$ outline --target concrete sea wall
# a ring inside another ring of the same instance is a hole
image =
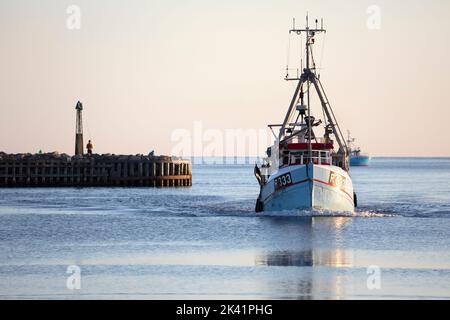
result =
[[[0,151],[0,187],[65,187],[74,186],[81,187],[110,186],[175,187],[184,187],[192,185],[192,166],[190,161],[174,157],[164,156],[122,155],[99,155],[95,154],[90,156],[70,156],[66,154],[51,153],[41,154],[7,154]]]

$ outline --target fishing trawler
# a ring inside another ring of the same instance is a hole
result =
[[[256,163],[254,173],[260,185],[260,192],[256,202],[255,212],[297,209],[310,209],[345,212],[353,212],[357,202],[349,172],[349,151],[342,133],[316,70],[313,51],[316,35],[327,32],[323,27],[323,19],[319,29],[317,18],[315,28],[310,28],[307,16],[305,29],[295,29],[295,19],[292,29],[288,32],[305,37],[305,68],[301,60],[302,74],[290,78],[288,66],[285,80],[297,82],[296,88],[283,122],[279,124],[270,124],[269,126],[275,138],[275,143],[266,150],[267,156],[260,167]],[[322,119],[316,118],[312,109],[312,95],[315,91],[321,106],[314,112],[323,114]],[[321,126],[324,134],[320,137],[318,132]],[[277,133],[273,128],[279,128]]]
[[[348,133],[347,145],[349,149],[350,159],[350,166],[368,166],[371,158],[369,154],[363,153],[360,148],[355,145],[355,138],[351,138],[350,130],[346,132]]]

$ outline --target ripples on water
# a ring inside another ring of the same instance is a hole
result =
[[[323,298],[411,296],[450,297],[450,241],[448,236],[450,224],[450,159],[400,158],[374,158],[369,168],[351,168],[351,174],[360,206],[355,214],[323,211],[297,210],[255,214],[254,207],[259,187],[253,175],[253,165],[193,165],[193,187],[176,189],[126,188],[0,189],[0,297],[72,297],[65,288],[65,267],[70,264],[82,265],[85,276],[85,290],[79,293],[84,297],[142,297],[149,298],[186,297]],[[365,267],[372,264],[385,267],[385,292],[367,292]]]
[[[3,189],[0,193],[1,213],[9,213],[5,208],[13,208],[20,211],[29,208],[36,209],[37,213],[49,212],[62,214],[75,212],[88,214],[93,211],[108,211],[116,213],[131,212],[156,215],[202,216],[207,215],[231,216],[240,215],[254,216],[254,205],[258,192],[258,186],[253,174],[253,165],[194,165],[194,184],[193,188],[169,189],[114,188],[89,188],[79,189],[75,188],[55,189]],[[354,215],[364,217],[382,217],[395,215],[417,217],[450,217],[450,158],[377,158],[372,160],[370,167],[351,167],[351,174],[358,197],[359,207]],[[261,214],[280,216],[349,216],[345,213],[296,210]]]

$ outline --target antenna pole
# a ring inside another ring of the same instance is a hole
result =
[[[312,144],[311,140],[312,136],[311,112],[310,103],[310,81],[308,76],[306,83],[307,85],[307,99],[308,121],[308,144],[309,162],[312,162]],[[303,71],[309,74],[310,64],[310,54],[309,49],[310,41],[309,20],[308,14],[307,13],[306,20],[306,69]]]
[[[310,109],[311,99],[309,89],[311,86],[312,77],[314,77],[314,73],[310,70],[311,62],[311,54],[310,49],[311,43],[311,39],[318,33],[327,32],[323,27],[323,19],[321,29],[318,29],[318,21],[316,21],[316,26],[312,28],[309,28],[309,14],[307,14],[306,19],[306,28],[302,29],[295,29],[295,18],[293,18],[293,29],[288,32],[292,33],[293,32],[299,35],[306,32],[306,58],[305,56],[306,62],[301,56],[301,75],[297,73],[296,77],[286,77],[285,80],[290,81],[298,81],[299,85],[307,84],[308,91],[306,95],[307,110],[308,120],[308,124],[307,122],[309,133],[308,138],[310,158],[312,159],[312,132],[311,113]],[[279,134],[280,140],[282,140],[285,135],[284,131],[288,124],[289,117],[293,111],[294,106],[293,104],[299,92],[300,86],[297,86],[297,89],[292,100],[287,113]]]

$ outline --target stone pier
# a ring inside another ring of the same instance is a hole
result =
[[[190,161],[174,157],[164,156],[122,155],[113,155],[71,156],[64,154],[53,153],[43,154],[8,154],[0,152],[0,187],[93,187],[112,186],[143,187],[188,187],[192,185],[192,166]]]

